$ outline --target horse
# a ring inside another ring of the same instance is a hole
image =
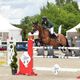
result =
[[[33,24],[33,31],[30,33],[34,33],[37,29],[39,31],[39,35],[38,36],[41,43],[45,45],[49,45],[55,47],[63,46],[68,47],[69,47],[68,41],[66,37],[62,34],[57,34],[57,37],[55,34],[51,35],[48,29],[47,29],[43,27],[37,22],[36,22],[34,23]]]

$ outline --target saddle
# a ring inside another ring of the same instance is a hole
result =
[[[44,31],[45,29],[49,31],[50,36],[48,37],[55,39],[57,39],[57,37],[54,32],[52,35],[49,30],[50,29],[48,29],[44,27],[43,26]]]
[[[57,39],[57,36],[53,33],[52,35],[50,32],[50,38]]]

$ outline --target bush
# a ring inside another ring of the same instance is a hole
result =
[[[17,57],[16,46],[14,46],[14,55],[12,57],[12,61],[10,65],[12,72],[12,74],[16,74],[17,72],[18,65],[17,64],[17,59],[16,55]]]

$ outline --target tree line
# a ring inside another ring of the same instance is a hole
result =
[[[41,24],[41,19],[44,15],[45,16],[53,23],[55,32],[57,33],[59,25],[63,24],[62,25],[62,34],[66,35],[66,31],[71,28],[75,26],[79,23],[80,23],[80,11],[78,5],[78,3],[76,1],[72,0],[55,0],[56,2],[56,4],[47,2],[47,5],[42,7],[40,10],[40,14],[39,14],[32,16],[27,16],[21,20],[21,24],[19,25],[15,25],[18,27],[22,28],[23,29],[22,33],[23,37],[23,40],[25,40],[27,36],[28,32],[30,32],[32,29],[32,22],[37,21]]]

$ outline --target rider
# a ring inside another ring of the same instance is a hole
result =
[[[43,16],[42,18],[42,22],[41,23],[43,27],[48,29],[52,35],[53,34],[56,35],[54,31],[54,28],[52,22],[51,23],[49,19],[46,18],[48,17]]]

